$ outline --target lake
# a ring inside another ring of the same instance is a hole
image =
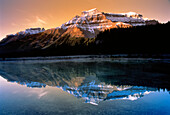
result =
[[[130,115],[134,114],[143,115],[149,114],[150,115],[170,115],[170,60],[160,59],[145,59],[115,58],[81,58],[77,59],[68,59],[46,60],[28,60],[0,61],[0,115],[38,115],[36,114],[45,115],[60,115],[58,114],[67,115],[105,115]]]

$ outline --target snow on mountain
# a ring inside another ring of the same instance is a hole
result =
[[[81,14],[81,16],[78,16],[78,15],[72,18],[72,19],[65,23],[60,26],[60,28],[65,29],[76,27],[81,29],[83,33],[89,33],[90,31],[91,36],[88,36],[88,37],[93,38],[101,31],[103,31],[107,29],[122,27],[129,27],[132,25],[128,24],[122,23],[118,21],[119,22],[113,22],[110,20],[106,18],[105,14],[104,14],[96,9],[96,8],[86,11],[83,11]],[[87,37],[86,35],[84,36]]]
[[[112,13],[103,13],[105,14],[107,19],[111,20],[113,22],[118,22],[118,21],[122,22],[127,23],[133,26],[142,26],[146,25],[145,20],[144,20],[142,15],[140,14],[138,14],[134,12],[129,12],[127,13],[114,14]]]
[[[46,31],[45,30],[44,28],[31,28],[27,29],[25,31],[21,31],[15,34],[16,35],[20,34],[21,35],[31,34],[29,35],[36,34],[42,32]]]
[[[66,29],[70,27],[75,27],[75,26],[87,31],[90,31],[91,33],[95,33],[95,29],[100,30],[104,30],[113,26],[113,23],[107,19],[106,18],[103,14],[96,9],[94,9],[87,11],[83,11],[81,16],[76,16],[69,21],[62,25],[61,27],[65,29]]]
[[[95,15],[99,14],[103,14],[101,12],[96,9],[98,8],[95,8],[87,11],[83,11],[81,16],[83,17],[91,15],[94,15],[95,13]]]

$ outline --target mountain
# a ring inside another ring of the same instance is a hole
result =
[[[129,27],[133,26],[128,23],[122,23],[125,21],[121,20],[113,21],[110,19],[109,19],[110,17],[106,15],[106,14],[99,11],[95,8],[96,9],[92,9],[87,11],[83,11],[81,14],[81,16],[78,16],[78,15],[74,17],[74,18],[63,24],[62,25],[60,28],[66,29],[75,27],[80,28],[83,32],[86,38],[93,38],[100,32],[98,31],[103,31],[107,29],[122,27],[126,28]],[[115,18],[117,18],[116,16]]]
[[[108,13],[100,12],[95,8],[87,11],[83,11],[80,16],[76,16],[67,22],[63,24],[59,27],[46,30],[39,28],[33,28],[27,29],[24,31],[19,32],[13,35],[7,35],[0,43],[0,54],[8,54],[22,52],[29,52],[33,50],[44,50],[53,49],[57,48],[58,50],[56,51],[60,52],[59,50],[68,47],[73,46],[89,46],[89,44],[94,43],[95,39],[100,32],[104,32],[105,30],[109,30],[115,28],[129,28],[139,26],[154,25],[159,23],[158,21],[152,20],[145,20],[141,14],[138,14],[134,12],[122,13]]]
[[[44,32],[46,30],[43,28],[29,28],[31,29],[27,29],[24,31],[17,32],[16,34],[11,34],[6,36],[6,38],[2,39],[0,43],[2,44],[0,45],[6,45],[7,43],[15,41],[29,35],[37,34],[41,32]]]

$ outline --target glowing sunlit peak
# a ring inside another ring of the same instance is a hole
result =
[[[136,15],[138,13],[134,12],[129,12],[125,14],[129,15]]]
[[[126,15],[128,17],[138,15],[136,12],[128,12],[126,13],[121,13],[119,14]]]
[[[85,11],[82,12],[82,16],[92,15],[97,14],[101,14],[101,12],[96,9],[98,8],[95,8]]]
[[[91,9],[85,12],[91,12],[97,10],[97,8],[92,8],[94,9]]]

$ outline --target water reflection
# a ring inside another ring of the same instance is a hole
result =
[[[62,89],[62,90],[67,92],[73,95],[78,98],[83,98],[85,101],[85,103],[89,103],[94,105],[98,105],[100,101],[115,100],[119,99],[130,100],[137,100],[139,98],[143,97],[143,96],[148,94],[152,91],[157,91],[157,89],[155,88],[150,88],[139,86],[124,86],[120,87],[115,85],[108,85],[98,84],[94,84],[95,81],[92,82],[88,84],[84,85],[83,85],[79,87],[67,87],[69,86],[60,87],[62,86],[58,87]],[[123,87],[125,88],[122,88]]]
[[[89,103],[94,105],[98,105],[102,101],[115,100],[119,99],[124,100],[135,100],[158,90],[161,88],[165,89],[170,89],[169,82],[170,84],[169,72],[168,67],[170,67],[168,63],[151,62],[139,61],[118,63],[114,61],[92,61],[88,62],[57,62],[53,63],[47,62],[46,63],[26,62],[0,63],[0,75],[4,78],[11,82],[15,82],[22,85],[26,85],[28,87],[35,88],[39,88],[46,87],[46,85],[50,86],[54,86],[59,88],[66,92],[75,96],[75,97],[84,99],[84,103]]]

